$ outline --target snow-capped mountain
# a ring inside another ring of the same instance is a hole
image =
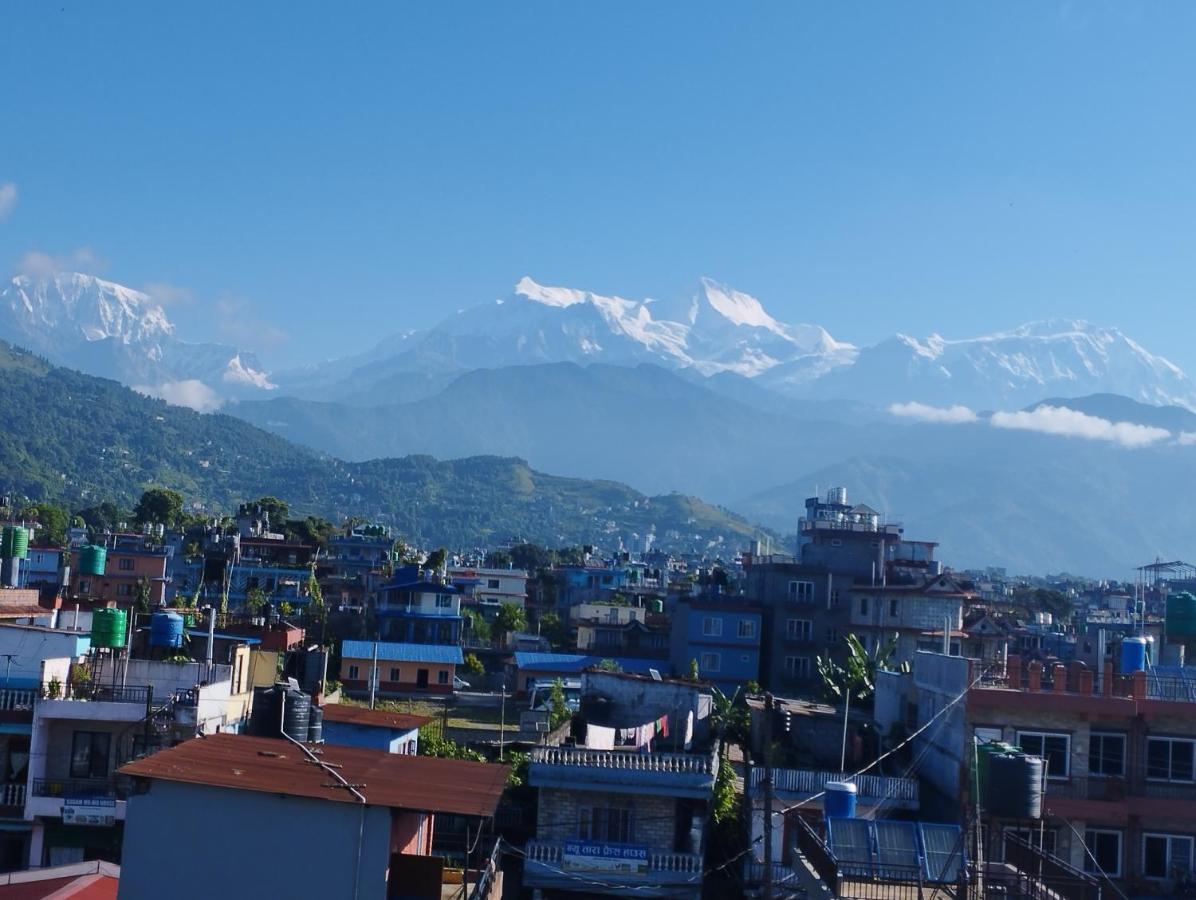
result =
[[[962,404],[977,409],[1014,409],[1050,396],[1076,397],[1097,393],[1118,394],[1153,405],[1177,405],[1196,410],[1196,387],[1179,367],[1147,350],[1116,328],[1101,327],[1082,321],[1050,320],[1027,324],[1013,330],[969,339],[949,340],[935,334],[921,340],[902,334],[860,351],[852,366],[832,373],[811,388],[823,397],[841,397],[879,405],[910,400],[935,404]]]
[[[191,343],[180,340],[161,306],[147,294],[87,274],[61,273],[46,277],[16,276],[0,290],[0,338],[38,353],[57,363],[116,380],[150,393],[206,409],[214,408],[226,397],[258,395],[275,387],[253,355],[216,343]]]

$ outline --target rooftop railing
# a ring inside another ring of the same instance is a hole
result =
[[[855,775],[851,773],[822,770],[790,769],[773,769],[773,788],[778,791],[814,795],[822,792],[828,782],[850,782],[856,785],[858,798],[861,802],[880,801],[890,802],[899,801],[918,803],[919,796],[917,779],[875,775]],[[763,785],[765,771],[758,767],[752,770],[752,788]]]
[[[534,764],[650,772],[666,774],[694,774],[713,775],[716,770],[716,758],[713,754],[655,753],[640,753],[632,751],[613,751],[558,747],[537,747],[532,750],[531,762]]]
[[[31,711],[37,696],[37,692],[31,689],[16,689],[6,688],[0,690],[0,711],[8,712],[17,711]]]
[[[106,778],[72,779],[40,778],[32,780],[31,791],[33,797],[55,798],[76,797],[84,798],[91,797],[124,799],[128,796],[130,785],[128,778],[116,775]]]
[[[152,689],[148,686],[127,686],[98,684],[88,681],[61,683],[53,680],[41,685],[40,698],[46,700],[67,700],[103,702],[133,703],[147,706],[152,696]]]
[[[703,870],[703,863],[701,855],[679,852],[649,851],[648,858],[648,876],[678,876],[683,880],[700,880]],[[525,848],[525,854],[528,861],[539,863],[555,868],[560,868],[563,860],[564,842],[528,841]]]
[[[1081,663],[1027,661],[1011,654],[1004,665],[989,666],[979,680],[978,689],[1004,689],[1033,693],[1112,697],[1125,699],[1196,703],[1196,669],[1151,669],[1129,673],[1114,672],[1112,664],[1106,664],[1103,671],[1095,671]]]

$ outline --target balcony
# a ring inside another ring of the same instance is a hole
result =
[[[23,818],[26,798],[26,783],[8,783],[0,785],[0,818]]]
[[[107,778],[79,779],[33,778],[25,805],[25,818],[32,818],[37,816],[62,819],[64,805],[69,801],[72,806],[83,806],[108,809],[117,820],[125,819],[126,800],[130,793],[131,781],[127,777],[115,775]]]
[[[999,696],[999,692],[1019,692],[1018,703],[1028,694],[1077,699],[1090,702],[1093,697],[1109,701],[1131,701],[1136,704],[1173,703],[1196,703],[1196,668],[1161,667],[1133,673],[1115,673],[1111,663],[1106,663],[1102,672],[1097,672],[1080,663],[1025,661],[1020,656],[1010,655],[1005,665],[995,665],[979,673],[980,661],[972,660],[972,678],[979,674],[979,682],[971,694],[987,706]],[[1139,708],[1138,713],[1145,713],[1150,707]]]
[[[632,872],[603,867],[604,860],[573,861],[565,853],[565,842],[529,841],[525,847],[524,886],[530,888],[583,889],[596,881],[604,885],[603,895],[644,897],[676,897],[685,895],[684,888],[691,887],[693,897],[700,895],[703,871],[702,856],[694,854],[648,850],[646,863]]]
[[[884,804],[893,808],[916,810],[919,806],[919,788],[917,779],[874,775],[854,775],[850,773],[821,770],[789,769],[774,769],[773,774],[773,784],[776,791],[795,795],[799,799],[809,799],[823,792],[828,782],[849,781],[857,786],[857,800],[860,805],[873,806]],[[765,773],[763,769],[757,767],[752,769],[752,786],[754,791],[762,787]]]
[[[641,753],[633,751],[611,751],[561,747],[536,747],[532,751],[529,779],[532,786],[585,791],[610,791],[703,799],[710,797],[717,770],[717,751],[706,753]]]

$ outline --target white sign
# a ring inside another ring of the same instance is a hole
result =
[[[116,800],[111,798],[83,797],[85,798],[64,798],[62,810],[62,820],[64,824],[101,827],[114,825],[116,821]]]
[[[623,844],[601,843],[582,841],[565,841],[562,858],[562,869],[569,870],[597,871],[614,872],[624,874],[646,874],[648,870],[648,850],[645,846]]]

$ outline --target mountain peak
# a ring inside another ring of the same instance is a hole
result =
[[[698,295],[695,299],[699,304],[702,300],[723,318],[737,326],[759,327],[780,334],[784,332],[783,327],[767,313],[758,299],[746,293],[739,291],[708,277],[704,276],[700,279]],[[694,305],[692,314],[697,315],[697,304]]]
[[[529,276],[525,276],[515,285],[514,294],[519,297],[539,303],[546,306],[562,308],[586,302],[589,293],[583,291],[560,287],[552,287],[541,285]]]

